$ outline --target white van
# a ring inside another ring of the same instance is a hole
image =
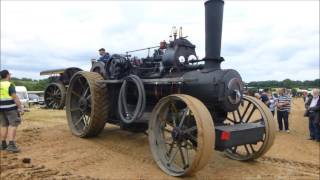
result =
[[[16,93],[20,100],[24,108],[30,107],[29,106],[29,100],[27,90],[25,86],[15,86]]]

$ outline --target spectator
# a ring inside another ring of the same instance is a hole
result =
[[[268,92],[270,91],[268,89],[264,89],[260,97],[260,100],[269,107],[270,102],[269,101]]]
[[[279,96],[276,104],[277,108],[277,117],[278,121],[279,131],[282,131],[283,129],[283,124],[284,122],[285,130],[288,134],[290,132],[289,130],[288,113],[288,112],[290,108],[289,106],[290,102],[289,102],[290,100],[286,93],[285,94],[286,90],[285,88],[281,88],[279,92]]]
[[[305,90],[303,93],[303,99],[305,103],[307,102],[307,98],[308,94]]]
[[[100,48],[102,49],[99,49],[99,53],[100,57],[98,60],[99,61],[101,61],[106,63],[110,58],[110,56],[108,52],[106,52],[104,48]]]
[[[306,113],[305,115],[309,117],[309,122],[310,140],[315,140],[319,142],[320,142],[320,102],[319,93],[319,89],[313,89],[312,93],[312,97],[308,98],[308,100],[306,104]]]
[[[259,93],[254,93],[254,96],[258,99],[262,98],[261,97]]]
[[[274,116],[275,112],[277,98],[276,98],[271,94],[273,93],[269,93],[268,95],[269,101],[269,108],[273,116]]]
[[[289,116],[291,111],[292,97],[292,92],[291,94],[292,91],[288,89],[286,92],[287,96],[289,100],[289,102],[288,109],[289,107],[288,112],[288,116]]]
[[[312,98],[311,92],[310,94],[309,92],[306,98],[305,103],[306,104],[310,98]]]

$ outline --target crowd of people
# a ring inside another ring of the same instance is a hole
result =
[[[285,89],[286,88],[281,88],[278,93],[279,94],[275,93],[274,94],[268,89],[264,89],[262,93],[255,93],[255,97],[260,100],[268,107],[274,117],[275,113],[276,112],[277,112],[276,116],[277,116],[279,131],[284,131],[288,133],[290,132],[289,127],[289,116],[291,108],[292,96],[289,90]]]
[[[268,107],[271,112],[274,117],[276,111],[276,115],[278,124],[278,131],[284,131],[288,133],[290,132],[289,125],[289,117],[291,109],[292,97],[291,91],[285,88],[281,88],[277,93],[273,93],[268,89],[264,89],[263,92],[254,94],[255,97],[263,102]],[[319,89],[313,89],[312,94],[304,98],[305,106],[305,111],[304,116],[309,118],[309,133],[310,137],[307,139],[314,140],[320,143],[320,106]]]

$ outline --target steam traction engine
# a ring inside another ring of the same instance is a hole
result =
[[[131,51],[124,55],[113,55],[107,63],[99,62],[93,62],[91,72],[80,71],[73,75],[67,91],[66,102],[66,108],[68,124],[73,134],[80,137],[97,136],[104,128],[106,123],[118,124],[122,129],[139,132],[147,131],[151,150],[154,158],[159,167],[168,174],[174,176],[190,175],[201,169],[207,164],[214,149],[225,152],[225,155],[232,159],[245,161],[255,159],[261,156],[272,146],[275,136],[275,127],[273,117],[266,106],[254,98],[243,95],[243,83],[241,77],[237,71],[230,69],[222,70],[220,64],[224,59],[220,56],[223,8],[224,2],[221,0],[210,0],[205,2],[205,25],[206,55],[204,59],[198,60],[195,51],[195,46],[184,37],[180,36],[174,31],[174,39],[167,43],[162,42],[153,55],[141,59],[130,56]]]
[[[45,75],[49,75],[50,77],[49,78],[50,82],[46,88],[44,92],[44,102],[47,108],[52,109],[63,109],[65,105],[65,102],[66,90],[69,84],[69,82],[72,76],[77,72],[82,70],[78,68],[74,67],[69,67],[71,68],[61,69],[49,70],[40,72],[41,76]]]

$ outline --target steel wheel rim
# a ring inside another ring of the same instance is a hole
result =
[[[225,122],[232,124],[245,123],[259,123],[264,125],[265,131],[263,136],[263,140],[260,141],[255,144],[248,144],[237,146],[232,147],[225,150],[225,155],[230,158],[243,161],[256,159],[266,153],[270,149],[273,144],[275,137],[275,123],[272,115],[268,108],[259,100],[249,96],[244,96],[242,101],[237,110],[227,114],[228,116]]]
[[[149,140],[151,147],[151,149],[157,163],[161,169],[170,175],[175,176],[180,176],[192,174],[205,166],[213,151],[214,136],[212,119],[210,114],[202,103],[191,96],[183,95],[171,95],[161,100],[155,108],[152,114],[152,121],[149,127]],[[179,102],[175,106],[179,106],[176,111],[173,111],[174,107],[172,102]],[[206,110],[205,113],[200,111],[196,106],[201,106],[201,108]],[[208,119],[202,124],[201,122],[205,115]],[[170,103],[170,107],[166,106]]]

